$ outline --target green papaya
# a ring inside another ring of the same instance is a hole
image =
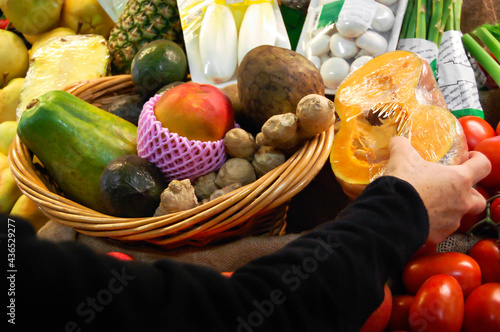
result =
[[[100,197],[100,176],[109,162],[120,156],[137,154],[137,127],[131,123],[119,117],[94,106],[71,94],[60,90],[53,90],[42,95],[31,102],[19,120],[17,132],[20,139],[40,160],[51,177],[68,199],[105,214],[105,209]]]

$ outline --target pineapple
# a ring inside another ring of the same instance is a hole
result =
[[[166,39],[174,41],[184,49],[183,33],[177,4],[175,0],[129,0],[115,26],[111,31],[108,43],[111,56],[111,69],[113,74],[126,74],[130,73],[131,62],[140,47],[147,43],[157,39]]]
[[[74,36],[56,37],[52,38],[45,42],[33,53],[21,92],[20,99],[16,112],[17,119],[19,119],[26,107],[33,99],[38,97],[48,91],[62,89],[68,85],[75,82],[93,79],[99,77],[106,76],[109,65],[109,53],[106,40],[100,35],[72,35]]]

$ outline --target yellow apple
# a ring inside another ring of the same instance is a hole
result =
[[[60,16],[63,0],[0,0],[0,7],[8,20],[15,26],[17,30],[24,34],[31,35],[36,35],[48,31],[58,23]]]
[[[16,135],[17,129],[17,122],[15,121],[5,121],[0,124],[0,153],[7,155],[8,153],[9,148],[13,141]]]
[[[22,39],[11,31],[0,29],[0,89],[7,85],[7,83],[11,80],[18,77],[25,77],[29,64],[29,53]]]
[[[20,96],[24,82],[24,78],[13,78],[3,89],[0,89],[0,123],[7,121],[16,121],[16,109],[20,99]]]
[[[26,195],[22,194],[17,200],[12,208],[10,212],[10,217],[14,218],[17,217],[23,218],[31,223],[37,232],[50,218],[46,215],[45,215],[35,202]]]
[[[0,172],[0,214],[8,214],[12,209],[14,205],[22,193],[19,188],[11,172],[9,167],[8,167],[1,171]]]
[[[44,33],[40,35],[32,45],[31,49],[29,51],[30,58],[31,58],[35,51],[43,44],[51,38],[56,37],[63,37],[67,36],[76,35],[75,31],[69,28],[65,27],[58,27]]]
[[[97,0],[65,0],[62,10],[60,25],[74,30],[79,34],[99,34],[103,36],[107,39],[111,30],[115,24]]]

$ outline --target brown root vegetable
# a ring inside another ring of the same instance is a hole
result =
[[[281,149],[288,149],[292,148],[300,143],[300,139],[298,135],[298,117],[292,113],[286,113],[284,114],[274,115],[268,119],[262,127],[262,131],[256,135],[256,143],[260,146],[272,146]]]
[[[242,185],[239,183],[233,183],[223,188],[215,190],[210,196],[209,199],[209,201],[213,200],[226,194],[241,187]]]
[[[254,155],[252,162],[252,166],[254,167],[257,177],[261,177],[268,172],[282,164],[286,161],[286,157],[284,153],[279,149],[274,147],[268,146],[261,146]]]
[[[260,128],[272,115],[287,113],[295,113],[297,104],[303,96],[314,93],[324,95],[325,89],[323,79],[319,70],[309,59],[299,53],[289,49],[267,45],[262,45],[252,49],[246,54],[237,70],[237,78],[238,92],[246,117],[253,123],[255,128]]]
[[[224,138],[224,142],[227,152],[231,157],[247,159],[251,159],[257,148],[253,135],[243,129],[239,128],[233,128],[227,132]]]
[[[299,128],[299,136],[309,138],[314,136],[319,133],[325,131],[333,125],[335,121],[335,109],[333,101],[324,96],[316,94],[310,94],[301,99],[297,106],[296,114],[298,118]]]
[[[177,212],[187,210],[196,207],[198,203],[194,188],[191,183],[190,179],[180,180],[175,180],[171,181],[168,186],[161,195],[161,202],[154,215],[155,216],[159,216]]]
[[[194,183],[195,194],[200,201],[209,198],[211,194],[215,191],[219,189],[215,182],[217,176],[217,172],[211,172],[201,176],[196,179]]]
[[[218,172],[216,179],[216,183],[219,188],[223,188],[234,183],[240,183],[241,185],[245,185],[253,182],[256,180],[256,176],[254,168],[248,160],[241,158],[231,158],[226,161],[221,167]]]

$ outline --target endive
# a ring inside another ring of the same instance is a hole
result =
[[[200,58],[202,62],[203,70],[206,77],[210,82],[215,84],[222,83],[229,80],[233,75],[237,66],[237,31],[235,21],[230,9],[223,5],[212,3],[207,8],[200,27],[199,42]]]
[[[276,19],[273,7],[271,3],[261,3],[259,4],[251,4],[246,10],[240,29],[238,39],[238,63],[240,63],[247,52],[256,47],[262,45],[270,45],[274,46],[277,38],[277,32]]]

